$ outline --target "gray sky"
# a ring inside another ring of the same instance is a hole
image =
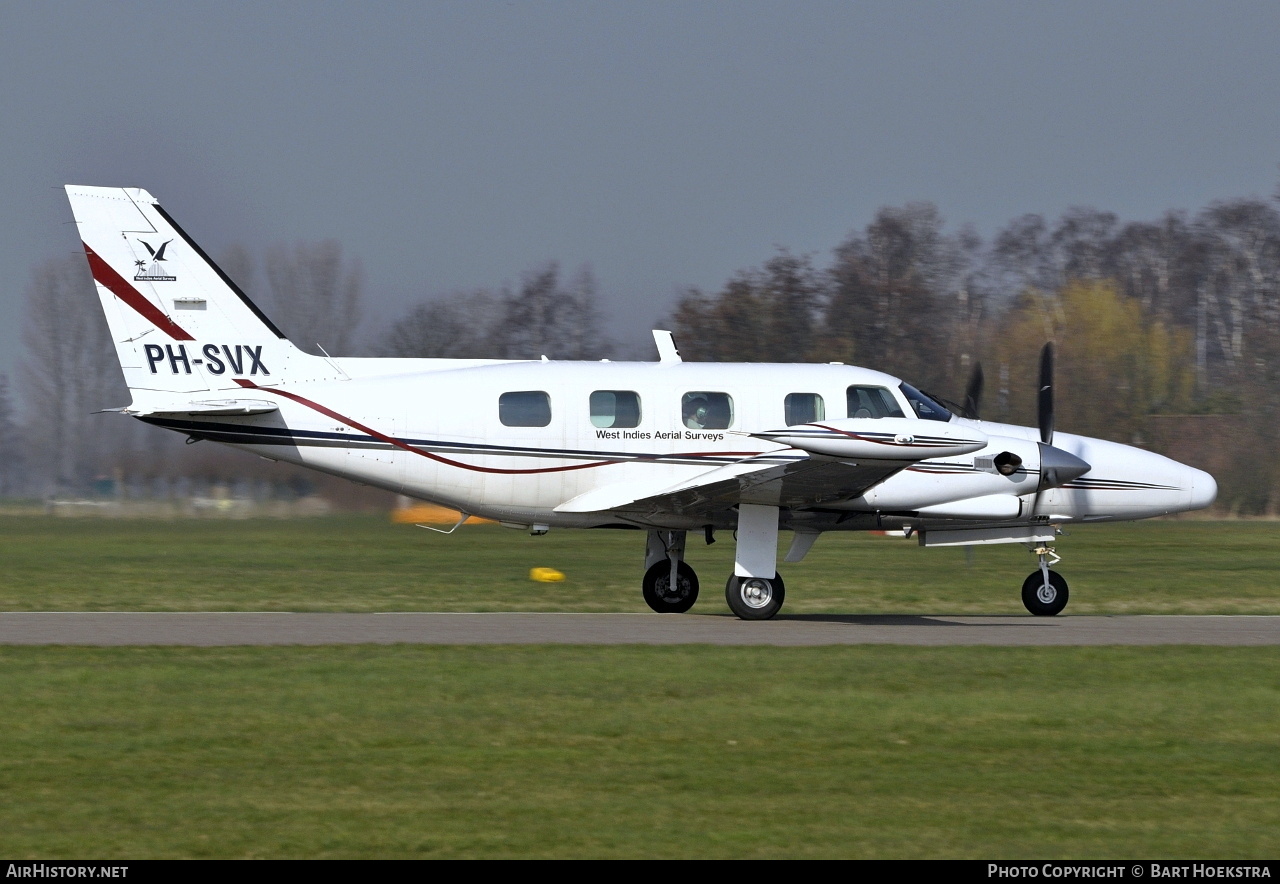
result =
[[[954,228],[971,221],[986,238],[1015,215],[1091,204],[1134,220],[1227,197],[1271,195],[1280,159],[1280,5],[1274,2],[868,3],[776,2],[181,2],[0,2],[0,257],[8,275],[0,291],[0,371],[14,371],[20,358],[21,303],[34,263],[78,248],[65,198],[55,188],[65,183],[146,187],[212,255],[226,246],[336,238],[367,270],[365,334],[418,300],[462,289],[497,286],[548,260],[594,267],[615,336],[638,341],[686,285],[716,290],[733,272],[768,260],[776,246],[826,255],[881,205],[931,199]]]

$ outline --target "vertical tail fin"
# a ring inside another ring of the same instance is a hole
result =
[[[224,274],[144,189],[67,186],[66,190],[127,383],[137,400],[139,392],[188,393],[243,389],[237,380],[250,380],[261,386],[295,380],[316,380],[340,377],[328,361],[299,351],[244,293]]]

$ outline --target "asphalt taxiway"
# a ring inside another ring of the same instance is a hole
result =
[[[0,612],[0,645],[189,646],[376,644],[479,645],[567,644],[572,645],[679,645],[683,644],[805,646],[869,644],[1031,646],[1142,645],[1280,645],[1280,616],[1065,615],[1051,618],[1024,616],[782,615],[768,622],[744,622],[726,615],[384,612],[380,613],[164,612]]]

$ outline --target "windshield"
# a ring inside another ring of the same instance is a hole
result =
[[[901,383],[900,388],[919,418],[946,422],[951,420],[952,415],[950,411],[936,400],[906,383]]]

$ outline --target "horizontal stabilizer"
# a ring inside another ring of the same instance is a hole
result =
[[[223,416],[265,414],[278,411],[278,405],[272,401],[251,399],[218,399],[183,402],[137,402],[121,411],[132,416],[171,415]]]

